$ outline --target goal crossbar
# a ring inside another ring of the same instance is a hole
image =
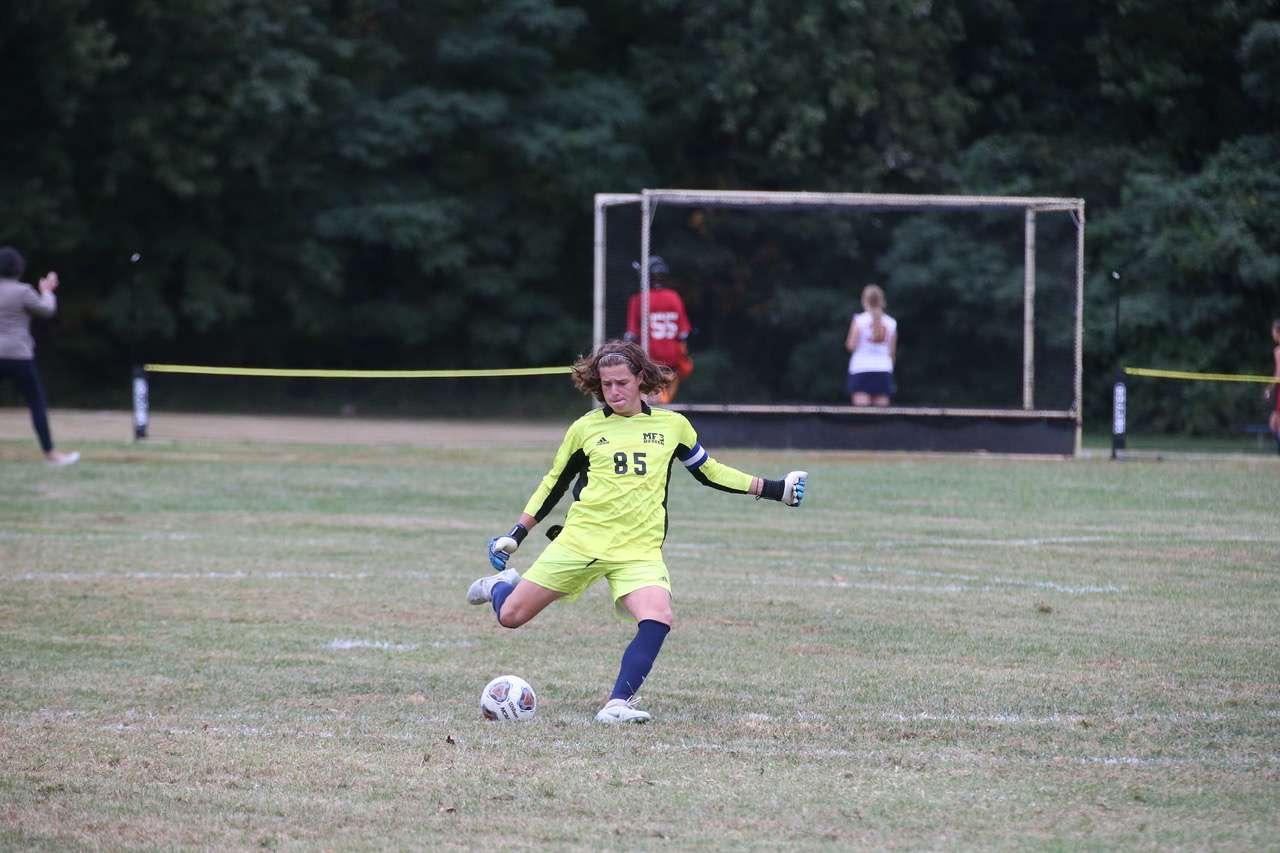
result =
[[[713,205],[719,207],[818,208],[847,207],[886,210],[966,210],[986,208],[1034,210],[1047,212],[1058,211],[1083,211],[1084,199],[1045,197],[852,193],[769,191],[735,191],[672,189],[645,189],[640,196],[651,202],[683,206]],[[624,203],[636,198],[622,194],[603,197],[617,199],[611,203]]]

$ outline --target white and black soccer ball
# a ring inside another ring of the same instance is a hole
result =
[[[485,687],[480,698],[480,705],[484,717],[490,720],[511,722],[526,721],[532,719],[536,711],[536,695],[531,685],[521,677],[513,675],[502,675],[490,681]]]

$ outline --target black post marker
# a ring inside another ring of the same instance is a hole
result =
[[[1126,447],[1127,388],[1122,370],[1118,370],[1113,387],[1113,422],[1111,452],[1111,460],[1119,459],[1118,453]]]
[[[141,366],[135,365],[133,372],[133,409],[134,437],[135,441],[146,439],[149,420],[149,392],[145,369]]]

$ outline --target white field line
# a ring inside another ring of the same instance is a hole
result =
[[[941,593],[984,592],[1007,587],[1035,589],[1073,595],[1123,593],[1127,588],[1113,584],[1091,585],[1069,585],[1047,580],[1028,580],[899,568],[863,566],[857,567],[835,565],[835,570],[853,573],[893,575],[934,578],[951,582],[939,584],[902,584],[851,581],[846,579],[787,577],[775,575],[713,573],[699,573],[700,577],[717,579],[722,578],[757,586],[775,586],[861,589],[894,592],[926,592]],[[42,572],[36,571],[0,576],[0,582],[60,582],[69,583],[103,581],[215,581],[332,580],[341,581],[398,578],[430,581],[432,573],[416,571],[366,572],[324,572],[280,571],[257,572],[244,570],[228,572]]]
[[[305,714],[296,722],[274,720],[264,713],[224,712],[194,718],[175,719],[149,711],[128,710],[123,721],[107,722],[101,720],[107,714],[69,709],[46,709],[27,715],[10,712],[0,714],[0,724],[23,728],[45,727],[55,724],[91,727],[95,730],[122,734],[126,732],[147,733],[159,732],[168,735],[209,735],[239,737],[313,738],[322,739],[360,737],[381,740],[410,741],[419,739],[422,735],[409,732],[402,733],[373,730],[360,723],[359,717],[334,710],[326,714]],[[415,714],[405,718],[416,725],[435,725],[448,723],[446,717]],[[349,724],[334,727],[335,720]]]
[[[895,548],[899,547],[958,546],[1002,547],[1023,547],[1036,548],[1047,545],[1095,544],[1105,542],[1132,542],[1131,538],[1124,538],[1116,536],[1094,536],[1065,536],[1001,539],[931,537],[914,539],[897,539],[875,540],[873,544],[877,547]],[[857,543],[849,542],[848,547],[866,547],[867,543]]]
[[[235,542],[253,543],[279,536],[278,530],[263,530],[249,533],[241,532],[235,535],[196,533],[185,531],[104,532],[98,531],[20,531],[0,532],[0,540],[47,540],[96,542],[101,541],[119,541],[140,542],[144,541],[179,542],[216,539],[218,543]],[[350,544],[353,533],[335,533],[327,536],[290,536],[290,542],[298,546],[326,546],[338,544]],[[359,531],[360,535],[373,537],[384,533],[383,529],[367,525]],[[428,535],[437,531],[423,529],[419,535]],[[407,531],[418,536],[420,531]]]
[[[856,717],[856,719],[876,719],[888,722],[942,722],[992,724],[1013,726],[1050,727],[1056,726],[1075,727],[1084,722],[1092,726],[1155,723],[1177,726],[1199,723],[1240,723],[1259,718],[1280,720],[1280,709],[1253,714],[1195,711],[1181,711],[1169,713],[1147,713],[1091,714],[1055,713],[1044,715],[1030,715],[1014,713],[999,713],[993,714],[921,712],[912,714],[886,713],[876,718]]]
[[[148,541],[184,541],[211,538],[213,534],[204,534],[181,531],[159,531],[127,532],[68,530],[33,530],[29,531],[0,531],[0,540],[7,539],[13,540],[24,539],[95,540],[107,539],[112,540]],[[227,537],[219,537],[220,542]]]
[[[998,766],[1057,766],[1063,763],[1085,765],[1115,765],[1158,768],[1177,767],[1210,768],[1254,771],[1280,766],[1280,752],[1206,758],[1122,755],[1082,756],[1051,754],[1029,757],[1008,757],[971,751],[965,752],[941,750],[929,753],[912,753],[907,766],[895,766],[903,757],[899,751],[882,749],[850,749],[834,747],[817,747],[791,743],[778,745],[770,743],[728,743],[693,740],[683,740],[678,743],[655,743],[649,747],[651,752],[704,752],[775,759],[856,759],[862,764],[877,763],[894,764],[893,769],[918,772],[918,764],[954,765],[983,767]]]
[[[1054,712],[1050,714],[927,712],[840,715],[841,721],[857,723],[931,723],[994,724],[1015,727],[1077,727],[1084,722],[1092,726],[1159,725],[1182,727],[1200,724],[1234,724],[1280,720],[1280,709],[1267,709],[1257,713],[1206,711],[1079,713]],[[66,708],[41,708],[32,712],[8,711],[0,713],[0,723],[17,726],[37,726],[55,723],[90,723],[115,714]],[[196,720],[186,719],[180,721],[184,726],[201,725],[215,721],[225,724],[224,728],[250,728],[265,732],[274,718],[269,713],[258,711],[224,711],[200,715]],[[98,723],[100,728],[120,731],[161,727],[172,728],[171,717],[154,712],[131,709],[124,713],[124,721]],[[755,724],[822,723],[832,719],[827,715],[800,711],[790,718],[755,712],[729,716]],[[300,723],[332,723],[335,711],[327,714],[301,714]]]
[[[197,728],[168,726],[163,728],[165,736],[215,736],[239,738],[284,738],[325,740],[339,738],[348,739],[361,738],[407,742],[420,739],[420,735],[407,733],[375,732],[355,727],[340,729],[307,730],[298,728],[278,728],[246,726],[201,726]],[[128,724],[115,724],[100,727],[101,731],[123,733],[138,728]]]
[[[862,548],[871,547],[890,548],[946,546],[1037,548],[1049,545],[1083,545],[1103,543],[1130,545],[1137,541],[1151,541],[1175,545],[1186,543],[1242,543],[1280,544],[1280,537],[1257,534],[1237,534],[1215,533],[1196,534],[1179,531],[1169,531],[1156,534],[1142,534],[1070,536],[1066,535],[1010,538],[948,537],[923,536],[916,538],[845,540],[823,538],[821,545],[806,549],[801,542],[789,546],[801,550],[826,550],[832,547]],[[0,540],[48,539],[162,541],[187,541],[213,538],[215,534],[188,531],[68,530],[0,530]],[[732,543],[667,542],[665,549],[694,551],[711,550],[721,551],[732,547]],[[246,541],[276,535],[274,530],[242,531],[236,538]],[[349,534],[313,537],[302,541],[324,544],[335,541],[347,541]],[[480,525],[453,525],[456,530],[481,529]],[[382,531],[378,526],[368,525],[368,533],[373,534]],[[228,537],[224,534],[216,534],[220,542]],[[423,532],[435,532],[426,525]],[[812,533],[823,533],[815,528]],[[349,526],[359,527],[358,523]]]
[[[1151,542],[1173,546],[1192,543],[1203,544],[1280,544],[1280,537],[1255,534],[1227,534],[1217,533],[1193,534],[1182,532],[1162,532],[1158,535],[1146,534],[1067,536],[1053,536],[1009,538],[943,537],[924,536],[912,538],[850,540],[844,539],[822,538],[821,545],[805,547],[804,543],[788,543],[788,549],[800,552],[816,551],[825,552],[837,548],[853,549],[884,548],[966,547],[1019,548],[1037,549],[1046,546],[1108,544],[1130,546],[1137,542]],[[733,547],[729,543],[684,543],[667,543],[664,549],[678,551],[724,551]]]
[[[413,651],[420,647],[415,643],[393,643],[386,641],[335,638],[325,647],[331,650],[374,649],[396,652]]]
[[[911,576],[932,577],[962,582],[964,584],[985,584],[984,589],[992,585],[1036,588],[1071,594],[1106,593],[1119,593],[1125,591],[1124,587],[1111,584],[1072,586],[1046,580],[1026,580],[1013,578],[989,577],[930,570],[923,570],[873,566],[845,567],[849,570],[872,574],[901,574]]]
[[[1048,714],[1022,714],[1014,712],[988,713],[933,712],[895,713],[887,712],[876,715],[853,713],[840,716],[839,720],[863,723],[882,722],[904,723],[921,722],[929,723],[934,722],[1039,727],[1075,727],[1084,722],[1092,726],[1158,723],[1166,725],[1181,726],[1202,723],[1244,723],[1259,719],[1280,719],[1280,708],[1263,710],[1256,714],[1213,711],[1137,712],[1084,713],[1056,712]],[[821,723],[835,721],[828,715],[806,711],[800,711],[795,713],[794,721]],[[744,720],[757,723],[777,722],[786,723],[786,718],[776,718],[766,713],[748,712],[737,716]]]
[[[95,730],[117,734],[158,732],[170,736],[330,740],[339,738],[403,742],[421,741],[426,731],[406,732],[375,731],[361,724],[331,727],[332,718],[309,717],[306,722],[321,724],[315,729],[294,725],[214,724],[187,720],[175,725],[149,711],[143,714],[129,713],[129,721],[98,724]],[[1063,764],[1144,767],[1198,767],[1253,771],[1280,767],[1280,752],[1229,755],[1211,758],[1128,755],[1064,755],[1056,753],[1024,758],[999,756],[982,752],[941,749],[927,754],[913,753],[912,761],[943,765],[980,766],[1057,766]],[[793,760],[854,759],[895,765],[903,759],[900,751],[889,749],[856,749],[758,741],[725,743],[682,738],[676,743],[656,742],[648,746],[649,752],[702,752]],[[96,715],[71,710],[57,711],[43,709],[35,714],[20,715],[9,711],[0,715],[2,724],[23,728],[47,727],[53,722],[76,725],[91,722]],[[1181,715],[1120,717],[1117,721],[1152,719],[1171,720]],[[423,725],[446,722],[443,718],[421,718]],[[921,718],[906,714],[905,722]],[[241,716],[221,714],[210,719]],[[894,720],[896,715],[885,715],[885,719]],[[758,719],[763,715],[746,715]],[[1007,715],[991,715],[996,719]]]
[[[1252,534],[1195,534],[1171,532],[1157,535],[1067,536],[1057,536],[1003,539],[959,538],[941,538],[894,539],[853,542],[835,542],[829,543],[849,547],[883,547],[887,548],[944,546],[1011,547],[1040,548],[1044,546],[1109,543],[1127,546],[1142,542],[1164,544],[1173,546],[1192,543],[1205,544],[1247,543],[1280,544],[1280,537]]]
[[[1087,585],[1069,585],[1046,580],[1027,580],[909,569],[864,566],[858,567],[837,565],[832,567],[837,571],[868,574],[901,575],[934,578],[952,582],[935,585],[855,581],[839,578],[808,578],[761,574],[698,573],[700,578],[731,579],[754,586],[776,586],[861,589],[896,592],[936,592],[941,593],[986,592],[1009,587],[1043,590],[1073,595],[1125,593],[1126,588],[1115,584]]]
[[[228,572],[113,572],[102,571],[82,572],[26,572],[15,575],[0,575],[0,581],[82,582],[106,580],[170,581],[175,580],[239,581],[244,580],[363,580],[373,578],[403,578],[425,580],[433,578],[432,573],[407,570],[383,572],[356,572],[352,573],[330,572],[277,571],[257,572],[244,570]]]
[[[1057,536],[1009,539],[981,538],[931,537],[889,539],[871,538],[864,540],[844,540],[824,537],[819,545],[806,548],[801,542],[794,545],[794,550],[825,552],[835,548],[858,549],[874,548],[953,547],[968,546],[989,547],[1037,548],[1047,545],[1067,545],[1104,543],[1133,544],[1134,537],[1110,536]],[[674,543],[664,547],[680,550],[723,550],[733,546],[722,543]],[[1228,537],[1222,537],[1221,541],[1228,541]]]

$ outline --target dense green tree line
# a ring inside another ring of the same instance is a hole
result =
[[[0,241],[25,248],[32,266],[64,274],[64,308],[45,351],[88,389],[115,376],[130,358],[303,366],[502,366],[564,362],[590,342],[591,194],[650,186],[1079,196],[1089,204],[1086,367],[1089,411],[1101,410],[1114,360],[1112,307],[1121,276],[1125,360],[1191,369],[1260,372],[1266,368],[1266,320],[1280,309],[1280,2],[1273,0],[1062,2],[1051,0],[834,0],[798,5],[749,0],[591,2],[472,0],[10,0],[0,6],[0,45],[5,103],[0,136]],[[901,283],[944,278],[957,253],[922,223],[860,240],[865,253],[915,271]],[[806,326],[841,303],[819,287],[780,320],[778,363],[804,374]],[[961,325],[982,309],[959,296],[948,303]]]

